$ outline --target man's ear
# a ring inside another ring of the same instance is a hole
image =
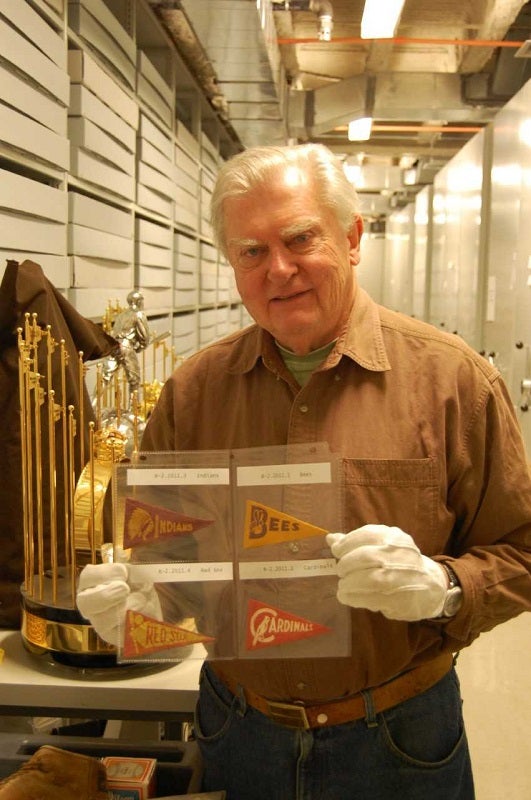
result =
[[[350,260],[352,265],[355,266],[360,262],[360,243],[363,232],[363,221],[360,215],[353,222],[351,229],[348,235],[348,237],[350,244]]]

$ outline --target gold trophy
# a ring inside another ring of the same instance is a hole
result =
[[[96,364],[97,374],[95,400],[96,420],[86,423],[82,401],[77,409],[67,402],[66,367],[69,357],[64,341],[56,341],[49,326],[40,329],[35,315],[26,314],[23,328],[18,329],[23,521],[25,570],[22,588],[22,636],[25,647],[32,653],[45,656],[49,661],[84,668],[113,667],[117,665],[115,648],[99,638],[88,621],[82,617],[76,606],[76,588],[79,572],[85,564],[112,560],[113,549],[111,496],[109,491],[114,464],[134,459],[138,451],[139,431],[162,386],[155,378],[150,384],[138,379],[127,388],[123,368],[113,370],[112,380],[104,383],[102,363]],[[79,396],[83,397],[86,367],[79,351],[77,370]],[[168,333],[149,342],[156,348]],[[168,349],[164,344],[164,373]],[[88,432],[88,453],[85,449],[86,428]],[[139,387],[144,399],[137,399]]]

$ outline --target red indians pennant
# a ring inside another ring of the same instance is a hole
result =
[[[247,625],[246,646],[247,650],[252,650],[279,645],[291,641],[309,638],[330,632],[331,628],[252,599],[248,601],[247,616]]]
[[[160,621],[136,611],[129,610],[126,615],[124,642],[122,654],[126,658],[133,658],[139,656],[202,642],[215,641],[212,637],[205,636],[171,624]]]
[[[165,508],[141,502],[127,497],[125,503],[124,536],[123,548],[128,548],[147,544],[177,536],[187,535],[212,524],[214,520],[208,520],[190,517]]]
[[[269,507],[247,499],[244,529],[244,537],[243,546],[247,548],[264,546],[265,545],[297,540],[314,536],[325,535],[328,531]]]

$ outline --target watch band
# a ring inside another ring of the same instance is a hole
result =
[[[443,561],[444,562],[439,562],[446,572],[449,580],[449,589],[456,587],[460,587],[461,585],[459,580],[455,572],[452,567],[448,563]]]

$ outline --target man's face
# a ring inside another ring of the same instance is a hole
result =
[[[237,286],[246,308],[258,324],[269,331],[281,345],[301,355],[328,344],[340,334],[348,318],[356,286],[354,267],[359,261],[359,241],[362,229],[360,220],[348,234],[340,226],[333,213],[320,203],[312,182],[295,167],[283,167],[268,181],[244,195],[224,200],[225,232],[229,262],[234,267]]]

